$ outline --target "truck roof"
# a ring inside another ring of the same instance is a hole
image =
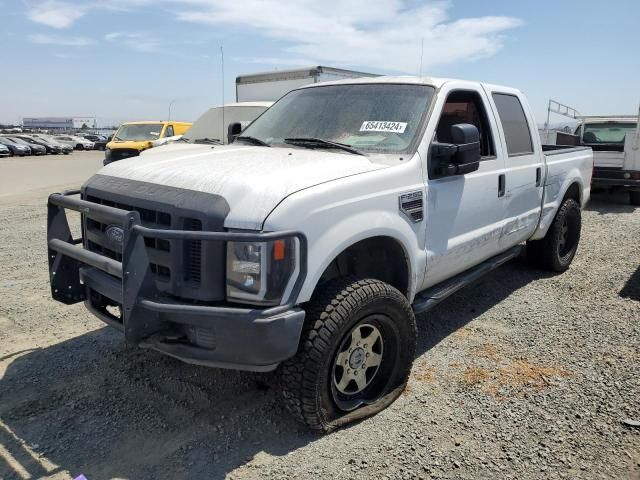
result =
[[[371,77],[346,79],[330,81],[307,85],[300,88],[314,88],[329,85],[352,84],[374,84],[383,83],[406,84],[422,84],[432,86],[438,88],[442,87],[445,83],[452,82],[463,82],[488,86],[507,92],[519,92],[519,90],[511,87],[496,85],[475,81],[449,78],[421,76],[378,76],[376,77]]]
[[[592,115],[587,116],[581,116],[577,118],[582,121],[586,124],[593,123],[601,123],[605,122],[620,123],[633,123],[638,121],[638,115],[606,115],[602,116]]]
[[[379,75],[370,73],[324,66],[313,66],[296,69],[280,70],[276,71],[260,72],[236,77],[236,84],[256,83],[260,82],[284,80],[299,79],[316,76],[322,73],[329,73],[350,76],[354,78],[363,77],[374,77]]]
[[[147,124],[168,124],[168,123],[181,125],[189,125],[192,123],[190,122],[169,121],[161,120],[149,120],[147,121],[135,121],[123,122],[122,125]]]
[[[266,107],[270,107],[275,102],[271,101],[252,101],[250,102],[240,102],[228,103],[224,104],[224,107]],[[219,106],[211,108],[221,108]]]

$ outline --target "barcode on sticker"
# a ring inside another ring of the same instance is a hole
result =
[[[364,121],[361,126],[360,131],[363,132],[371,131],[372,132],[383,132],[404,133],[407,123],[403,122],[381,121]]]

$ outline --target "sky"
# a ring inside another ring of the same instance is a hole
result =
[[[193,121],[210,107],[235,99],[235,77],[242,74],[315,65],[339,67],[384,74],[420,74],[438,76],[483,81],[520,88],[527,96],[540,125],[546,120],[547,100],[551,98],[573,107],[583,114],[633,114],[640,104],[640,1],[636,0],[448,0],[441,1],[387,0],[0,0],[2,54],[0,72],[0,123],[18,123],[27,116],[96,116],[100,125],[116,124],[126,120],[167,119],[170,103],[173,120]],[[552,123],[563,123],[562,117],[552,116]],[[224,53],[224,78],[221,66],[221,47]]]

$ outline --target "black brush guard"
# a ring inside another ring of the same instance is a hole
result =
[[[190,363],[229,368],[263,371],[272,370],[282,361],[294,355],[297,349],[305,313],[294,303],[303,285],[307,271],[307,240],[302,232],[290,231],[261,233],[219,232],[153,229],[142,226],[139,213],[94,203],[74,197],[80,194],[79,189],[50,195],[48,201],[47,235],[49,268],[52,297],[61,303],[72,304],[83,301],[91,312],[106,323],[123,331],[128,341],[157,350]],[[177,299],[160,295],[156,288],[145,246],[144,238],[173,240],[230,241],[262,242],[285,238],[297,238],[299,270],[287,304],[264,309],[182,303]],[[72,210],[99,222],[122,228],[122,262],[82,248],[82,238],[74,239],[71,233],[65,210]],[[213,348],[203,348],[175,338],[171,325],[213,331],[217,339]],[[95,307],[91,299],[93,291],[121,306],[121,322]]]

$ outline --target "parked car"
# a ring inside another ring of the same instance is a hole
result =
[[[30,134],[29,136],[37,140],[42,140],[59,146],[63,154],[70,154],[75,148],[71,145],[60,142],[57,138],[52,135],[44,134]]]
[[[9,148],[5,145],[0,143],[0,157],[7,157],[12,155],[12,154]]]
[[[137,160],[108,164],[83,185],[79,199],[71,194],[51,194],[48,205],[48,243],[52,298],[67,304],[83,302],[99,319],[121,330],[129,341],[193,364],[256,371],[279,370],[283,402],[297,419],[314,429],[328,431],[379,412],[398,398],[406,385],[414,359],[417,333],[415,314],[425,312],[455,292],[525,251],[533,265],[559,273],[569,268],[579,246],[582,208],[589,199],[594,155],[589,147],[542,146],[531,109],[520,90],[469,81],[403,77],[378,77],[308,85],[286,94],[252,123],[229,145],[176,143],[148,151]],[[65,209],[83,212],[82,247],[70,236]]]
[[[71,135],[58,135],[53,138],[62,143],[72,146],[75,150],[92,150],[94,147],[94,143],[84,138]]]
[[[94,149],[96,150],[100,150],[104,151],[106,147],[107,141],[106,137],[101,135],[87,134],[86,135],[82,135],[82,137],[94,143]]]
[[[184,134],[190,128],[192,124],[187,122],[176,122],[172,121],[162,122],[142,122],[131,122],[123,123],[118,129],[114,135],[112,140],[108,142],[106,146],[104,163],[105,165],[112,162],[126,158],[137,156],[143,151],[153,147],[153,142],[160,139]]]
[[[21,138],[13,135],[7,137],[16,143],[20,145],[24,145],[30,148],[32,155],[46,155],[47,151],[46,147],[38,144],[33,144]]]
[[[31,146],[36,145],[40,145],[45,148],[47,153],[52,154],[58,154],[62,153],[62,145],[60,144],[49,142],[42,138],[36,138],[21,134],[14,137],[19,138],[26,142]]]
[[[23,156],[30,155],[31,151],[30,147],[26,145],[20,144],[9,138],[8,137],[0,136],[0,143],[4,144],[11,151],[12,155]]]

